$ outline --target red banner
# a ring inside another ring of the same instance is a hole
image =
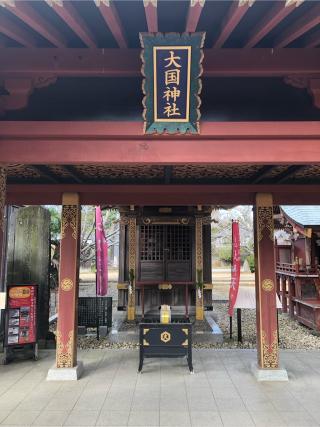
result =
[[[107,294],[108,284],[108,245],[104,230],[103,223],[101,208],[97,206],[95,211],[96,231],[95,229],[96,247],[96,291],[97,295],[101,296],[105,296]]]
[[[232,269],[231,282],[229,294],[229,311],[228,309],[229,317],[233,315],[234,304],[235,305],[238,293],[240,278],[240,242],[239,223],[236,221],[232,221]]]
[[[8,289],[8,320],[7,345],[28,344],[36,342],[36,285],[22,285],[20,286],[10,286]]]

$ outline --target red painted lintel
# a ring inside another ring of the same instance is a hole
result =
[[[30,184],[22,185],[7,185],[7,204],[60,204],[63,192],[79,192],[81,204],[138,205],[185,205],[208,204],[216,205],[253,204],[257,192],[272,193],[274,197],[274,204],[320,204],[320,185],[314,185],[189,185],[90,185],[69,184],[65,185],[34,185]]]

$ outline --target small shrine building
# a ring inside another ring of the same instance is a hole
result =
[[[207,217],[214,206],[243,204],[254,205],[255,233],[258,365],[265,370],[278,370],[279,364],[276,306],[276,276],[273,231],[273,205],[320,204],[320,31],[319,27],[320,3],[311,1],[258,1],[250,0],[228,1],[119,1],[109,0],[84,1],[50,0],[28,1],[0,0],[0,216],[2,225],[5,204],[62,204],[62,220],[57,347],[57,368],[66,369],[77,365],[77,329],[78,263],[81,204],[119,206],[122,210],[122,238],[127,248],[119,284],[123,289],[128,318],[135,319],[137,294],[152,292],[152,285],[171,284],[176,287],[176,299],[194,298],[198,319],[202,319],[206,303],[203,293],[195,293],[197,270],[201,272],[200,282],[209,285],[213,282],[207,264]],[[156,232],[158,224],[161,228],[161,236],[171,236],[180,249],[171,254],[168,246],[163,260],[155,247],[149,260],[148,248],[137,250],[138,233]],[[129,271],[133,271],[131,292],[127,295]],[[192,257],[187,237],[188,232],[192,238]],[[176,66],[174,70],[166,68],[168,64]],[[142,257],[138,271],[138,256]]]

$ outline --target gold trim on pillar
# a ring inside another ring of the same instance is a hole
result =
[[[69,368],[73,367],[73,349],[74,341],[74,331],[70,330],[68,335],[68,339],[66,343],[64,344],[62,340],[62,335],[60,331],[57,331],[56,336],[57,345],[56,356],[56,364],[57,368]]]
[[[77,205],[63,205],[62,210],[61,236],[61,239],[65,238],[66,234],[66,229],[71,226],[72,232],[72,237],[77,240],[77,232],[79,217],[79,206]]]
[[[259,243],[263,238],[263,233],[264,229],[269,229],[269,238],[274,242],[274,236],[273,213],[273,202],[272,195],[267,193],[260,193],[256,195],[257,213],[257,234]]]
[[[6,168],[4,167],[0,167],[0,230],[4,230],[4,212],[6,197]]]
[[[198,272],[201,271],[201,276],[203,273],[203,217],[196,217],[195,222],[195,239],[196,263],[195,261],[196,267],[196,275],[198,275]],[[196,320],[203,320],[204,316],[203,301],[203,285],[201,289],[196,286]]]
[[[129,258],[128,262],[129,272],[133,272],[133,283],[129,286],[128,293],[128,301],[127,316],[128,320],[135,320],[135,291],[136,269],[136,217],[129,217],[128,231],[129,235]]]
[[[265,331],[262,331],[261,335],[262,347],[262,352],[263,368],[278,368],[278,338],[277,331],[275,330],[272,337],[272,341],[270,345],[268,345]]]

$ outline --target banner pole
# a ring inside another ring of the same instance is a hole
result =
[[[230,336],[230,340],[231,340],[233,335],[232,326],[232,316],[229,316],[229,324]]]

